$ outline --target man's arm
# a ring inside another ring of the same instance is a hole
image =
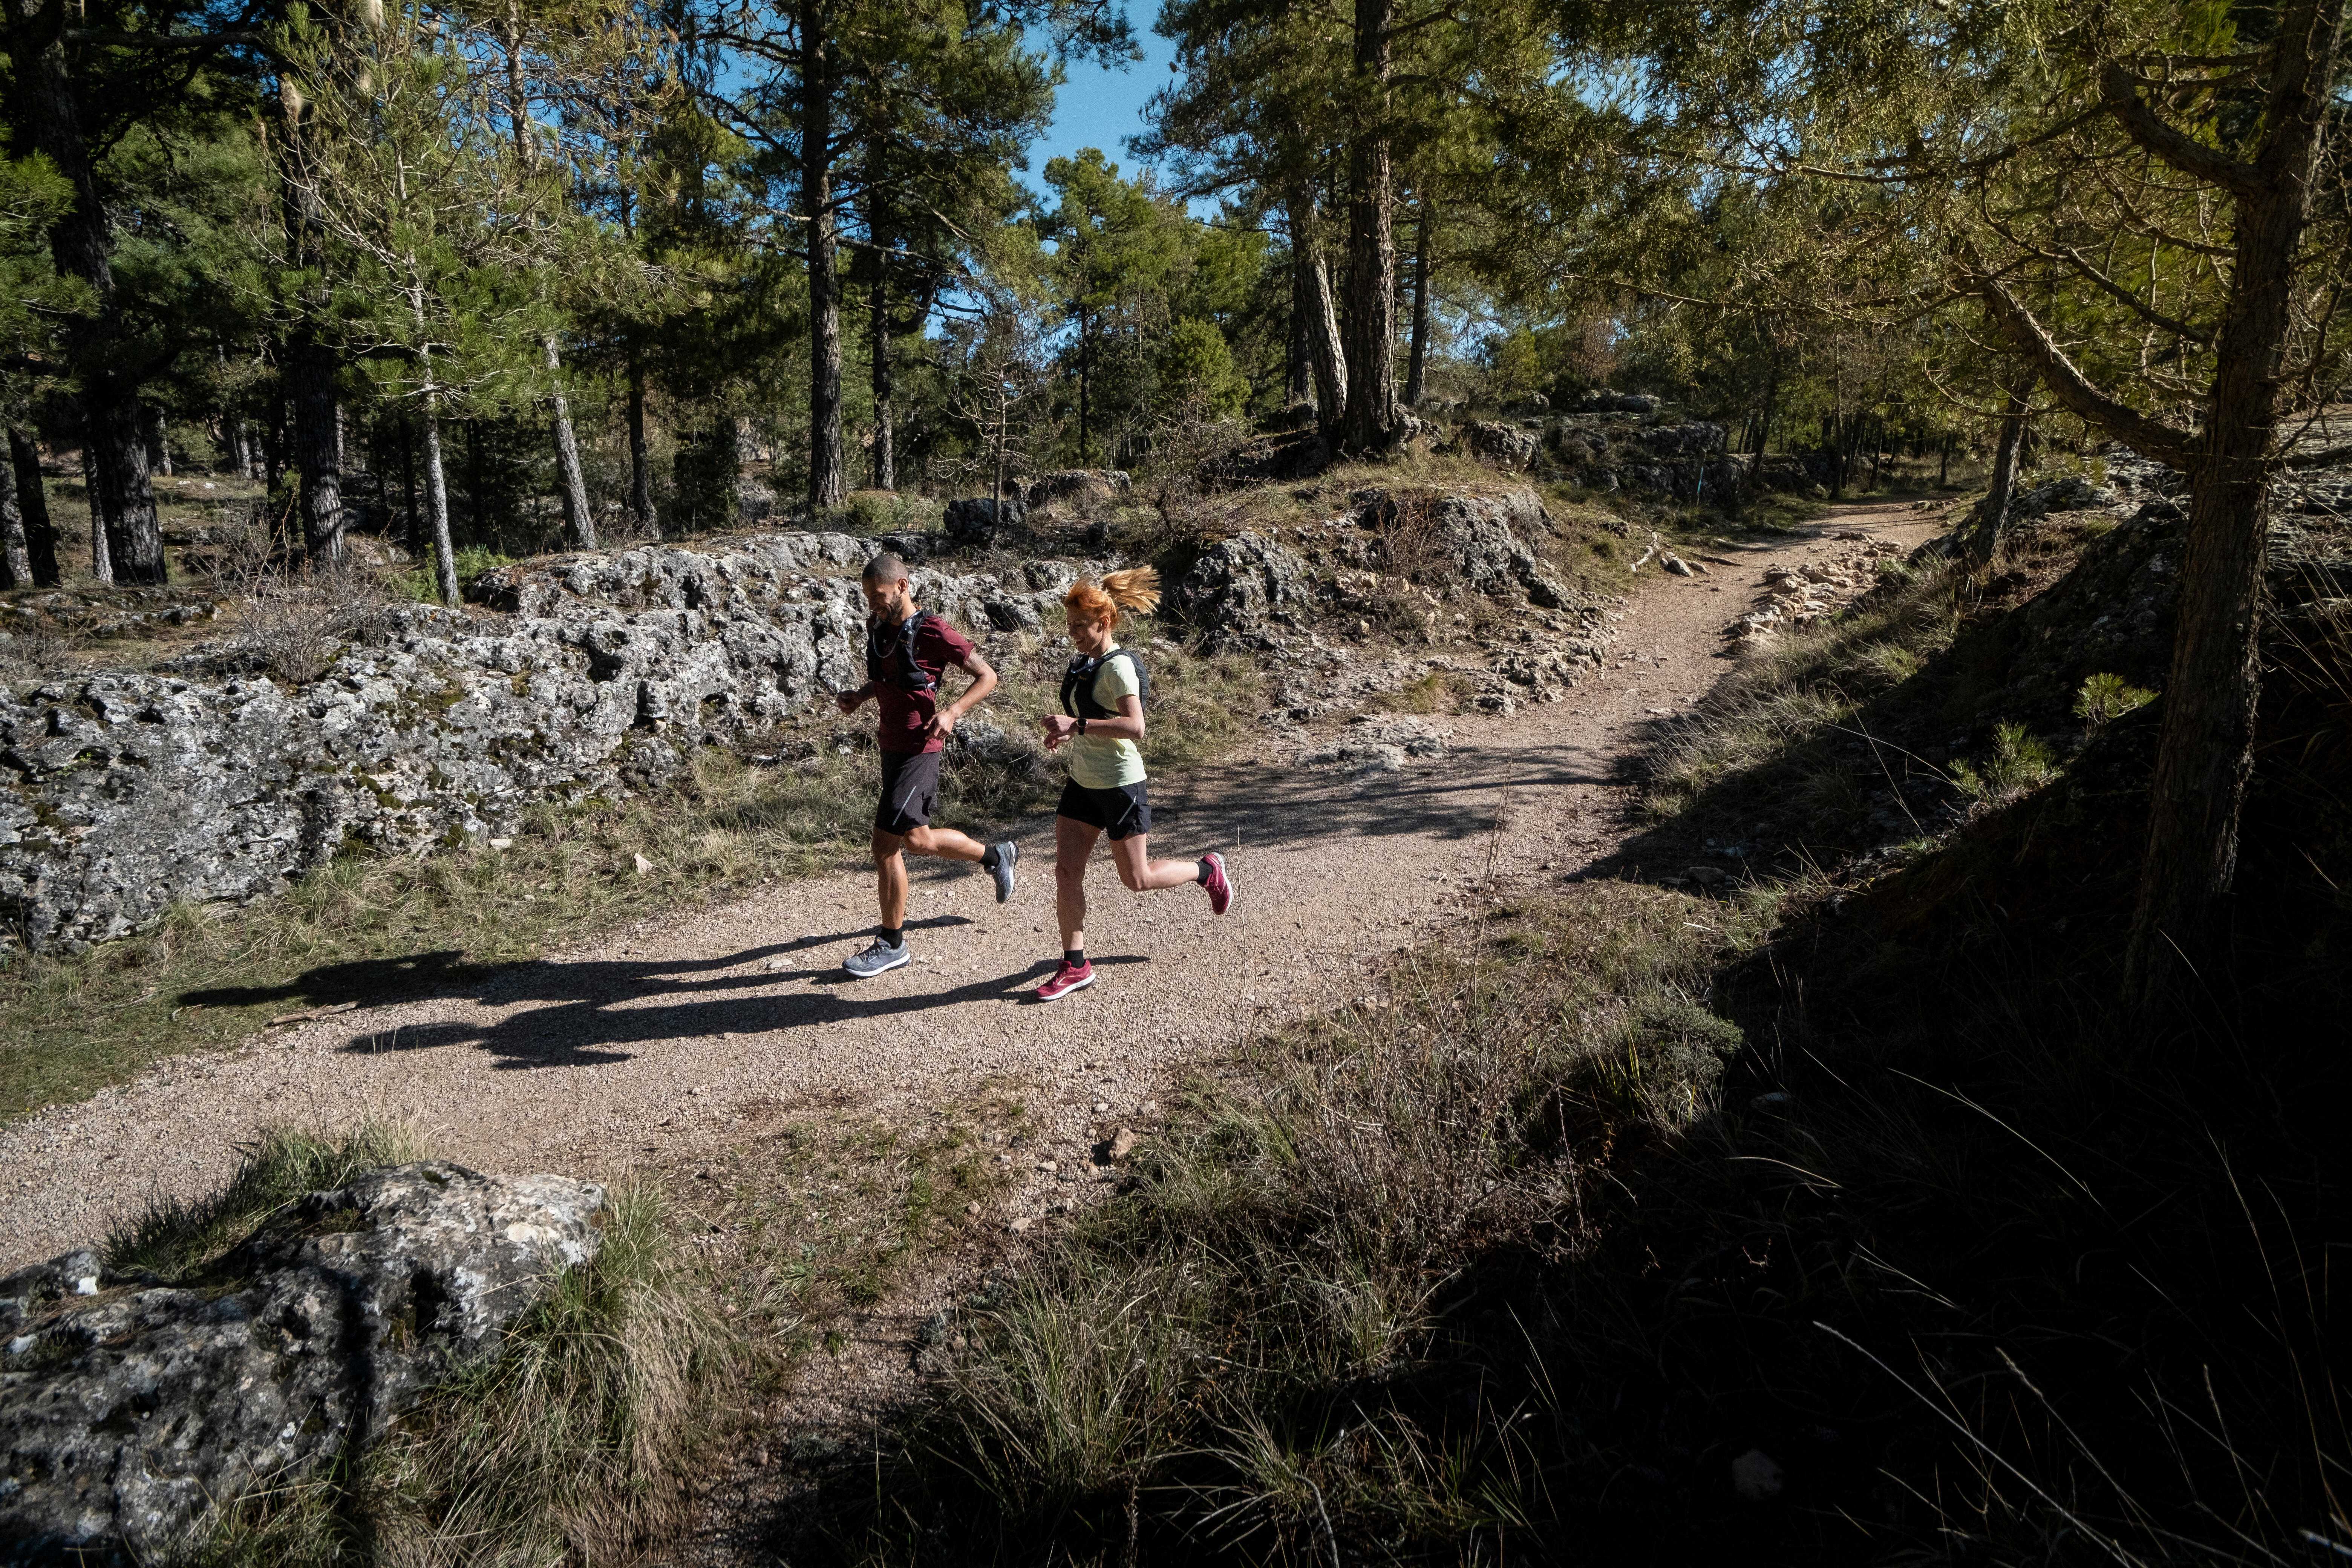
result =
[[[971,677],[971,683],[954,702],[938,708],[926,729],[927,736],[944,737],[950,735],[961,717],[986,699],[998,684],[998,675],[983,657],[975,649],[956,661],[956,666]]]
[[[852,690],[845,691],[836,694],[837,704],[844,714],[853,714],[862,705],[876,695],[876,689],[873,682],[869,681]]]

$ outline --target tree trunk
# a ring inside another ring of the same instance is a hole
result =
[[[15,475],[11,442],[0,448],[0,590],[30,587],[35,582],[29,541]],[[32,482],[38,483],[37,471]]]
[[[111,585],[115,579],[110,559],[110,543],[90,444],[86,438],[80,458],[90,519],[90,555],[92,578],[99,584]]]
[[[2175,643],[2151,792],[2149,834],[2126,960],[2125,1002],[2143,1026],[2158,1023],[2181,1001],[2196,994],[2221,952],[2221,911],[2234,883],[2240,815],[2252,767],[2260,673],[2259,641],[2270,492],[2277,464],[2282,384],[2294,308],[2294,280],[2338,65],[2345,0],[2303,0],[2284,10],[2272,52],[2266,134],[2250,183],[2234,202],[2232,287],[2214,347],[2215,365],[2193,468],[2189,535],[2179,579]]]
[[[875,424],[870,481],[876,489],[889,491],[896,489],[894,386],[887,264],[877,256],[870,289],[869,370]]]
[[[443,458],[436,395],[428,369],[422,421],[425,462],[425,500],[435,560],[436,586],[443,604],[454,607],[460,600],[450,528],[450,512]]]
[[[1349,400],[1349,370],[1341,351],[1340,336],[1328,267],[1319,241],[1319,226],[1311,191],[1301,189],[1290,202],[1290,226],[1293,236],[1305,236],[1303,265],[1307,302],[1307,323],[1309,352],[1315,382],[1318,427],[1327,439],[1337,442],[1341,433]]]
[[[341,494],[341,467],[340,458],[334,382],[338,367],[336,351],[306,326],[299,330],[290,347],[294,382],[294,419],[305,552],[314,565],[339,566],[341,562],[345,522]]]
[[[627,384],[627,421],[632,468],[631,506],[634,526],[643,538],[658,539],[662,536],[656,518],[646,440],[645,410],[646,379],[642,367],[633,353],[629,363]]]
[[[1396,302],[1392,174],[1387,122],[1392,0],[1354,0],[1354,63],[1360,100],[1349,153],[1348,310],[1344,324],[1349,396],[1342,447],[1359,455],[1384,451],[1393,445],[1399,426],[1392,367]]]
[[[1989,493],[1978,509],[1966,541],[1963,559],[1979,568],[1990,563],[1998,553],[2013,493],[2028,407],[2028,398],[2038,378],[2030,373],[2014,381],[2007,392],[2005,411],[2000,426]]]
[[[1425,195],[1418,205],[1414,279],[1412,313],[1409,365],[1403,405],[1408,411],[1417,409],[1424,398],[1426,358],[1430,322],[1430,292],[1432,207]]]
[[[163,476],[168,478],[173,477],[167,420],[163,412],[160,409],[156,411],[155,426],[155,451],[158,468]]]
[[[1313,403],[1315,395],[1309,316],[1315,296],[1308,276],[1308,250],[1294,224],[1291,233],[1291,310],[1286,345],[1286,406],[1295,408]]]
[[[15,477],[15,494],[26,531],[32,582],[37,586],[58,586],[62,581],[58,554],[58,539],[44,488],[37,443],[11,426],[6,429],[6,440]]]
[[[561,379],[561,363],[556,340],[551,333],[542,340],[547,366],[554,380],[553,405],[553,431],[561,499],[568,530],[575,547],[585,552],[597,549],[597,542],[572,419]]]
[[[819,6],[808,5],[801,11],[802,123],[801,127],[802,198],[807,211],[807,270],[810,297],[812,373],[810,392],[811,448],[807,496],[811,514],[840,507],[845,489],[841,408],[842,357],[836,224],[832,183],[833,100],[827,19]]]

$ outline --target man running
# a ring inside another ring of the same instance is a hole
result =
[[[1017,847],[1009,841],[985,847],[961,832],[929,826],[938,800],[942,747],[961,718],[994,690],[999,678],[985,659],[940,616],[920,611],[908,569],[897,555],[885,552],[865,567],[860,584],[869,607],[866,685],[836,696],[842,713],[852,714],[870,698],[878,701],[882,778],[872,837],[882,921],[876,942],[844,963],[852,976],[867,978],[911,962],[905,932],[908,884],[905,852],[979,863],[991,873],[1000,905],[1013,895]],[[951,666],[972,678],[958,700],[941,704],[939,679]]]
[[[1043,719],[1048,750],[1072,747],[1056,821],[1056,901],[1064,947],[1062,963],[1037,993],[1046,1002],[1093,984],[1096,977],[1084,951],[1085,868],[1098,837],[1107,831],[1121,883],[1138,892],[1196,883],[1207,890],[1213,913],[1222,916],[1231,906],[1234,892],[1223,859],[1213,850],[1195,861],[1148,859],[1150,813],[1140,742],[1145,735],[1149,680],[1138,655],[1118,647],[1115,636],[1122,610],[1149,612],[1159,603],[1156,569],[1145,567],[1107,574],[1098,585],[1081,579],[1065,596],[1067,625],[1075,653],[1062,686],[1063,713]]]

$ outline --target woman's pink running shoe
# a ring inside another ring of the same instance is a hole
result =
[[[1075,966],[1064,960],[1052,977],[1039,987],[1037,994],[1040,1000],[1049,1002],[1077,989],[1088,986],[1095,983],[1096,975],[1089,961]]]
[[[1222,916],[1230,909],[1234,897],[1233,885],[1221,855],[1211,851],[1201,858],[1206,873],[1202,881],[1209,893],[1213,914]]]

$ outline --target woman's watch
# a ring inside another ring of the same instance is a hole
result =
[[[1076,721],[1074,733],[1083,737],[1087,731],[1087,718],[1084,717],[1079,717]]]

